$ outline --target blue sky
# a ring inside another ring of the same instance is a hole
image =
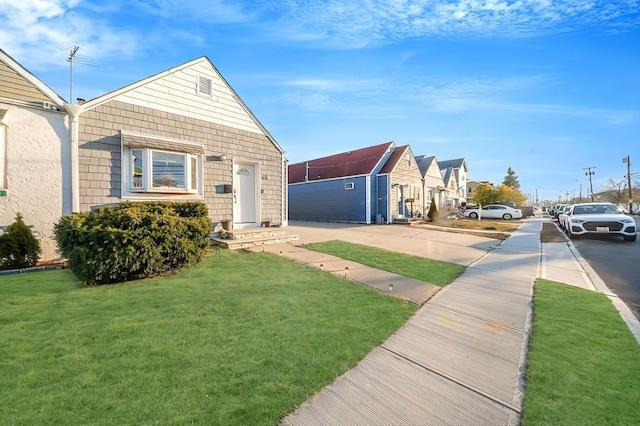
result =
[[[584,167],[594,167],[594,191],[599,191],[607,180],[622,181],[627,169],[621,158],[631,156],[632,172],[640,172],[640,0],[194,0],[112,0],[108,2],[73,0],[0,0],[0,47],[63,97],[69,100],[69,48],[80,46],[74,69],[73,96],[89,99],[201,56],[207,56],[285,150],[291,163],[390,141],[411,146],[415,154],[435,155],[440,160],[466,157],[472,179],[501,183],[509,166],[516,170],[523,192],[547,200],[587,191],[589,184]]]

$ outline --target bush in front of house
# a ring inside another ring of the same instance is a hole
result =
[[[0,270],[20,269],[35,266],[41,253],[41,249],[39,241],[35,238],[30,229],[24,222],[21,214],[17,212],[15,222],[7,227],[5,233],[0,236]]]
[[[61,218],[55,227],[56,239],[63,255],[67,258],[69,267],[80,280],[89,285],[121,282],[149,277],[174,271],[191,265],[200,261],[205,254],[210,242],[211,224],[206,206],[202,203],[196,202],[173,203],[169,202],[124,202],[118,205],[100,208],[91,212],[75,213]]]
[[[429,210],[427,214],[428,217],[431,222],[435,222],[438,218],[438,211],[436,203],[435,198],[432,198]]]

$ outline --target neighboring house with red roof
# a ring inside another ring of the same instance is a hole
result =
[[[394,219],[410,217],[412,199],[414,211],[419,213],[420,201],[421,175],[409,146],[397,147],[393,141],[381,144],[303,162],[289,165],[289,219],[365,223],[392,223]]]
[[[39,241],[42,249],[41,260],[52,260],[58,257],[57,246],[54,237],[54,225],[61,216],[71,211],[71,185],[69,139],[70,135],[68,117],[64,107],[65,101],[58,95],[0,48],[0,226],[6,226],[14,222],[17,213],[22,213],[25,222]]]
[[[422,212],[423,216],[426,216],[429,210],[432,200],[435,199],[435,203],[438,208],[441,208],[445,202],[446,187],[436,157],[432,156],[421,155],[415,157],[422,176]]]
[[[289,219],[365,223],[375,223],[379,214],[384,215],[387,211],[385,204],[388,197],[388,186],[378,182],[377,174],[395,149],[394,141],[289,165],[288,170]],[[385,216],[385,221],[390,221],[389,217]]]
[[[438,161],[438,163],[446,189],[445,195],[444,204],[450,207],[457,207],[467,202],[467,176],[468,170],[465,158],[459,158],[457,159],[442,161]]]

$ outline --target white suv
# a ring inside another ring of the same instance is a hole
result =
[[[565,223],[565,229],[570,239],[577,236],[598,234],[622,236],[625,241],[636,241],[636,227],[635,220],[631,217],[624,214],[613,204],[609,203],[584,203],[573,205],[566,214]]]

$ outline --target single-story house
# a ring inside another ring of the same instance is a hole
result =
[[[328,221],[362,223],[392,223],[394,219],[411,217],[413,213],[420,213],[421,174],[409,146],[396,147],[394,141],[381,144],[289,165],[289,220]]]
[[[14,222],[16,213],[22,213],[25,222],[39,241],[42,249],[41,260],[51,260],[58,257],[53,227],[61,216],[71,212],[71,185],[69,140],[70,136],[68,116],[64,108],[65,101],[58,95],[6,53],[0,49],[0,226],[6,226]]]
[[[43,261],[58,257],[53,227],[62,215],[129,200],[202,200],[207,206],[218,231],[224,221],[235,229],[287,224],[287,172],[285,152],[206,57],[201,57],[86,102],[68,103],[0,49],[0,226],[12,223],[16,213],[20,211],[43,245]]]
[[[377,220],[381,221],[383,216],[386,221],[390,221],[387,205],[389,185],[378,184],[378,174],[395,149],[394,141],[289,165],[288,170],[289,220],[308,220],[364,223],[373,223]]]
[[[201,200],[207,205],[211,219],[218,227],[224,222],[232,222],[234,229],[256,227],[267,224],[285,226],[287,221],[287,189],[285,152],[230,86],[207,57],[201,57],[83,103],[66,106],[71,116],[72,211],[86,211],[95,207],[128,200]]]

